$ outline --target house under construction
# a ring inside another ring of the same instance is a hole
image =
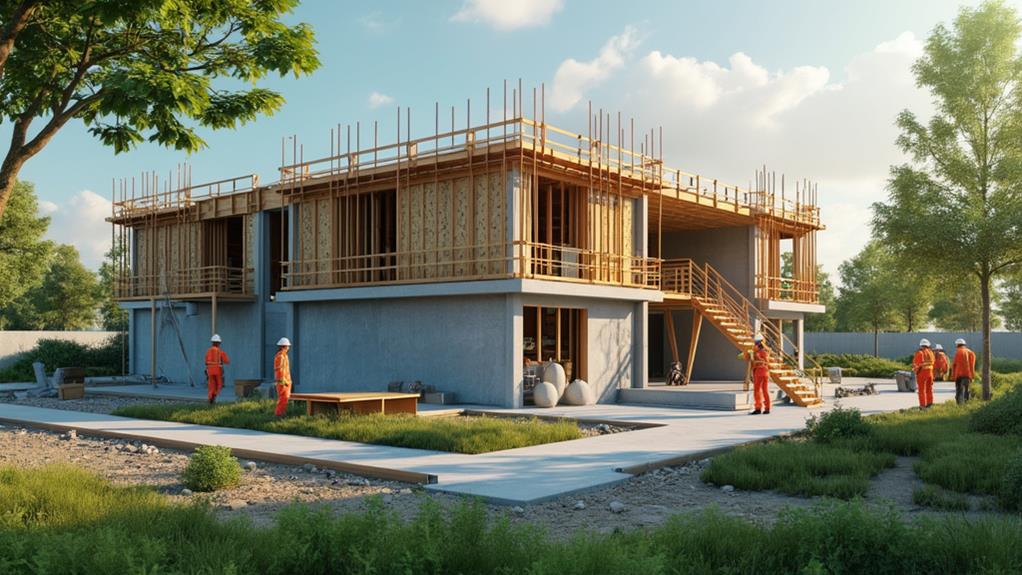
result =
[[[742,388],[703,383],[744,381],[747,366],[734,358],[758,330],[773,353],[772,382],[799,406],[819,403],[819,372],[801,353],[803,315],[823,311],[817,300],[815,247],[821,225],[814,186],[802,181],[792,184],[763,170],[744,188],[666,166],[662,155],[662,129],[638,135],[621,117],[592,112],[583,134],[546,124],[540,95],[533,91],[532,117],[523,113],[520,87],[505,95],[504,118],[491,118],[488,94],[484,123],[474,126],[442,128],[438,107],[431,136],[412,138],[410,112],[398,110],[396,133],[382,139],[374,125],[369,146],[361,127],[332,130],[328,156],[307,161],[295,138],[282,145],[278,182],[262,185],[254,175],[194,186],[187,170],[178,170],[176,186],[152,176],[116,183],[112,219],[116,241],[125,246],[117,297],[130,312],[130,371],[182,381],[202,380],[201,354],[212,332],[221,334],[232,360],[227,378],[271,379],[274,344],[282,335],[292,339],[292,368],[298,389],[306,391],[385,390],[392,381],[418,381],[455,395],[458,402],[517,407],[525,401],[534,363],[551,359],[594,386],[599,402],[689,403],[736,410],[746,402]],[[680,362],[691,385],[680,389],[660,386],[671,362]],[[792,263],[782,276],[782,254],[789,252]]]

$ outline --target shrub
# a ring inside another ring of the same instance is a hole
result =
[[[1001,488],[1001,479],[1004,475],[1009,456],[1022,446],[1020,438],[1012,436],[1004,437],[966,432],[959,435],[946,438],[943,442],[925,450],[914,466],[915,472],[923,481],[957,492],[984,495],[997,495]]]
[[[852,408],[845,409],[839,405],[833,409],[818,415],[811,416],[806,422],[806,431],[812,436],[815,441],[822,443],[831,443],[840,439],[871,435],[873,430],[869,423],[864,419],[858,409]]]
[[[1018,450],[1009,462],[1006,467],[1002,478],[1001,487],[998,499],[1001,506],[1005,509],[1022,511],[1022,450]]]
[[[973,412],[970,422],[972,430],[980,432],[1001,435],[1022,435],[1022,386],[1011,388]]]
[[[88,376],[103,376],[119,374],[122,368],[122,341],[121,334],[116,334],[97,346],[89,346],[72,341],[49,339],[40,340],[35,347],[24,353],[12,365],[0,370],[0,382],[23,382],[36,380],[32,364],[37,361],[43,362],[47,371],[51,372],[59,367],[84,367]]]
[[[995,371],[991,371],[991,387],[995,390],[1001,391],[1016,387],[1022,382],[1022,373],[1015,372],[1009,373],[1003,373]]]
[[[236,486],[240,483],[241,469],[237,459],[233,457],[229,448],[222,446],[201,446],[195,450],[182,474],[182,480],[186,487],[194,491],[207,492]]]
[[[869,355],[851,354],[836,354],[824,353],[811,356],[823,367],[842,367],[842,376],[853,377],[873,377],[892,378],[895,371],[910,369],[910,362],[906,363],[885,358],[877,358]]]
[[[1022,359],[1002,358],[994,357],[991,361],[991,370],[1003,374],[1015,373],[1022,372]]]

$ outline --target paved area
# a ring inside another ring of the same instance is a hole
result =
[[[106,415],[0,404],[0,420],[54,425],[135,438],[175,442],[179,445],[219,444],[228,446],[254,458],[294,457],[321,462],[365,467],[367,472],[390,470],[434,476],[437,482],[426,489],[480,496],[497,503],[520,504],[534,503],[564,494],[613,484],[629,477],[618,470],[650,467],[802,429],[806,417],[834,407],[833,386],[828,386],[826,405],[811,409],[780,405],[768,416],[750,416],[742,412],[719,412],[644,406],[613,405],[520,409],[500,409],[472,406],[465,407],[502,414],[555,416],[648,424],[653,426],[634,431],[478,455],[453,454],[168,422],[134,420]],[[869,414],[916,406],[916,394],[896,392],[892,383],[883,383],[880,395],[842,399],[840,403]],[[953,399],[953,385],[939,382],[935,387],[935,400],[941,402]],[[845,379],[846,388],[878,380]]]

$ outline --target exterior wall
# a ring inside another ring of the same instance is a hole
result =
[[[455,393],[457,402],[506,406],[513,370],[509,351],[513,346],[508,336],[509,318],[504,294],[459,297],[401,298],[382,300],[295,302],[297,331],[293,342],[301,377],[296,379],[296,389],[302,391],[385,391],[389,382],[418,380],[441,391]]]
[[[748,298],[752,299],[754,286],[755,246],[753,225],[703,230],[694,230],[664,233],[662,240],[663,259],[690,258],[697,264],[709,263]],[[712,324],[704,320],[701,330],[692,376],[693,380],[741,380],[745,378],[746,365],[736,359],[737,350]],[[691,335],[693,315],[691,311],[674,311],[674,321],[681,362],[686,361]],[[665,336],[664,341],[664,359],[668,364],[671,360],[670,344]]]
[[[909,355],[915,351],[921,338],[927,338],[934,344],[940,343],[949,354],[953,353],[955,339],[964,338],[971,349],[978,352],[982,344],[982,334],[978,332],[915,332],[911,333],[878,333],[878,349],[880,357],[897,358]],[[874,347],[874,334],[868,333],[805,332],[806,353],[844,353],[873,355]],[[1014,332],[992,332],[991,337],[991,350],[995,357],[1022,359],[1022,333]]]
[[[101,331],[0,331],[0,368],[6,367],[18,360],[23,353],[35,347],[41,339],[51,340],[72,341],[91,346],[100,345],[119,332]],[[62,366],[45,366],[48,371]]]

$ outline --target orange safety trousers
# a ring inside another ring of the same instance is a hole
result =
[[[753,375],[754,404],[756,410],[770,410],[771,404],[768,388],[770,383],[767,370],[756,370]]]
[[[212,401],[219,395],[222,390],[223,384],[223,374],[219,369],[215,370],[210,369],[207,373],[208,395],[208,400]]]
[[[291,388],[291,384],[282,384],[278,383],[276,386],[277,395],[278,395],[275,415],[279,417],[285,415],[288,405]]]
[[[933,404],[933,385],[934,379],[932,370],[923,369],[918,372],[917,379],[917,390],[919,403],[920,407],[925,407]]]

